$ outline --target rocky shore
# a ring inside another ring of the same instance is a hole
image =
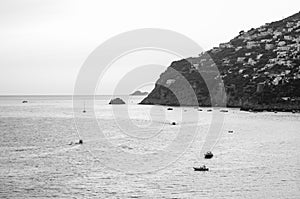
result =
[[[283,104],[277,103],[279,104],[260,105],[246,105],[241,107],[240,110],[242,111],[259,112],[265,112],[263,111],[270,112],[287,112],[300,113],[300,105],[298,104]]]

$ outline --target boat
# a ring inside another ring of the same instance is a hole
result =
[[[204,166],[200,167],[196,168],[198,167],[193,167],[194,169],[194,171],[209,171],[209,168],[208,168]]]
[[[72,141],[68,144],[70,145],[74,145],[83,144],[83,140],[81,138],[78,142],[74,142]]]
[[[220,110],[220,112],[228,112],[228,110]]]
[[[84,108],[82,112],[85,113],[86,113],[85,105],[85,101],[84,104]]]
[[[229,130],[228,133],[233,133],[233,130]]]
[[[211,159],[213,157],[213,153],[210,151],[208,151],[208,152],[204,154],[204,158],[207,159]]]
[[[173,108],[167,108],[167,110],[173,110]]]

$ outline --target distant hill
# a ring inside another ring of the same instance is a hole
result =
[[[134,96],[148,95],[148,92],[143,92],[138,90],[136,91],[129,95]]]
[[[185,90],[180,83],[180,76],[172,73],[172,69],[177,70],[192,85],[197,97],[199,106],[211,106],[214,102],[211,101],[208,90],[204,81],[197,71],[209,72],[211,66],[216,66],[220,72],[220,76],[216,76],[210,75],[211,81],[215,78],[222,78],[227,96],[227,106],[232,107],[240,107],[244,109],[261,110],[299,110],[300,104],[300,12],[282,20],[265,24],[258,28],[253,28],[248,31],[240,31],[238,35],[227,43],[221,43],[219,46],[200,54],[199,57],[194,57],[172,62],[165,72],[160,77],[151,93],[140,104],[179,105],[179,99],[185,97]],[[186,98],[185,103],[180,105],[194,105]],[[214,85],[215,90],[218,90],[218,85]],[[171,87],[174,93],[170,92]]]

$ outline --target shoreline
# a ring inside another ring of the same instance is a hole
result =
[[[230,108],[233,109],[239,109],[240,111],[251,112],[283,112],[300,113],[300,106],[298,105],[284,105],[280,104],[264,105],[256,105],[236,106],[214,106],[216,107],[210,106],[203,106],[187,105],[169,104],[165,104],[145,103],[138,103],[138,105],[155,105],[167,107],[169,106],[172,107],[179,107],[188,108],[192,107],[196,109],[197,108],[217,108],[221,110],[222,109]]]

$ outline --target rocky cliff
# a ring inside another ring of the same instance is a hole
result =
[[[160,77],[151,93],[140,104],[182,105],[195,105],[194,102],[190,102],[185,92],[186,89],[182,86],[182,78],[185,78],[193,88],[200,106],[205,106],[218,105],[214,100],[214,96],[221,92],[219,83],[215,80],[219,78],[223,79],[226,96],[226,104],[230,107],[241,107],[245,109],[270,109],[274,110],[278,109],[283,110],[300,109],[300,12],[282,20],[265,24],[258,28],[247,31],[240,31],[238,36],[229,41],[199,55],[199,57],[188,58],[184,60],[174,61]],[[215,68],[219,69],[219,75],[210,69]],[[173,72],[175,68],[178,73]],[[197,72],[201,70],[201,75]]]

